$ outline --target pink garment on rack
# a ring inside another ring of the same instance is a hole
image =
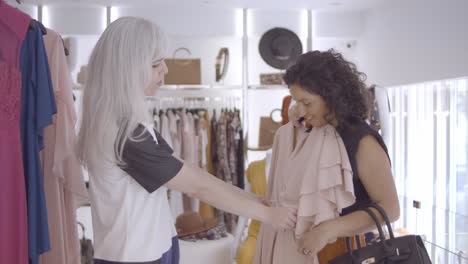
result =
[[[317,225],[324,221],[338,217],[342,209],[352,205],[355,200],[352,176],[352,170],[344,144],[334,127],[327,125],[323,127],[315,128],[309,133],[305,132],[303,128],[295,128],[291,122],[280,128],[275,137],[268,186],[268,198],[273,205],[298,208],[298,218],[295,230],[276,230],[262,223],[258,237],[254,263],[259,264],[274,264],[293,263],[297,264],[314,263],[315,256],[307,256],[299,253],[297,241],[309,228]],[[294,137],[296,142],[294,147]]]
[[[76,219],[76,209],[89,200],[82,173],[82,168],[74,152],[75,135],[75,126],[77,119],[73,101],[72,84],[60,35],[48,28],[48,33],[43,37],[48,59],[57,107],[57,114],[54,118],[54,123],[46,128],[44,132],[44,150],[41,154],[44,179],[44,185],[48,215],[49,234],[51,243],[51,250],[40,256],[40,263],[47,264],[80,264],[80,250]]]
[[[179,127],[178,123],[180,122],[179,117],[178,115],[173,113],[173,111],[168,111],[167,115],[168,117],[169,130],[171,139],[173,146],[172,146],[174,153],[172,154],[176,157],[181,158],[182,154],[181,138],[181,132],[179,131]]]
[[[19,59],[21,51],[22,44],[25,38],[31,19],[28,15],[22,12],[17,9],[12,7],[0,0],[0,34],[1,38],[0,45],[0,61],[2,61],[9,65],[17,67],[19,70]]]
[[[198,166],[198,157],[195,132],[193,115],[184,111],[180,113],[182,133],[182,158],[186,164],[189,164],[193,166]],[[184,193],[183,196],[184,212],[193,211],[198,211],[199,206],[199,202],[196,198],[190,197]]]
[[[21,74],[19,70],[0,61],[0,263],[15,263],[28,264],[28,256],[27,211],[25,181],[21,149],[20,132],[21,86]]]
[[[173,219],[176,219],[180,214],[184,213],[182,193],[179,192],[175,190],[168,190],[169,192],[169,204],[170,206]],[[160,117],[161,131],[161,135],[166,141],[170,147],[174,150],[174,145],[172,139],[170,128],[171,122],[168,116],[169,115],[164,114]],[[170,112],[173,116],[170,118],[174,118],[174,116],[171,110]],[[175,123],[174,123],[173,127],[176,127]],[[174,153],[172,154],[175,154],[175,150]]]
[[[27,32],[31,18],[27,15],[8,5],[0,0],[0,34],[1,38],[0,45],[0,263],[28,264],[28,243],[27,210],[25,180],[22,157],[20,133],[21,91],[21,74],[19,66],[20,51]]]

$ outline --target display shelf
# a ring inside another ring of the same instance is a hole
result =
[[[286,89],[288,88],[287,85],[267,85],[257,84],[255,85],[248,85],[248,89],[251,90],[269,90],[273,89],[278,90]]]

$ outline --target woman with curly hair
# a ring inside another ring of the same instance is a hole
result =
[[[255,263],[317,263],[316,255],[329,243],[334,242],[338,238],[352,236],[369,231],[376,225],[365,212],[357,210],[371,202],[379,204],[385,211],[393,222],[399,218],[399,203],[386,146],[381,136],[370,127],[366,121],[368,114],[368,96],[365,82],[365,75],[357,70],[354,64],[345,60],[342,55],[332,50],[324,52],[316,51],[303,54],[286,72],[284,79],[296,104],[290,111],[290,122],[278,130],[273,147],[273,155],[268,186],[268,200],[277,205],[295,205],[298,209],[298,217],[295,232],[271,230],[267,225],[262,225],[257,244]]]

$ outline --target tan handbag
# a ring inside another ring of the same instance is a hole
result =
[[[273,113],[277,112],[277,111],[281,112],[281,109],[274,109],[270,114],[270,116],[266,117],[261,117],[260,121],[259,138],[259,146],[260,148],[267,147],[272,147],[275,134],[277,130],[281,127],[282,123],[280,122],[275,122],[273,119]]]
[[[172,59],[166,59],[165,61],[168,68],[168,72],[165,76],[165,84],[170,85],[197,85],[201,84],[201,64],[200,59],[196,58],[192,59],[179,59],[175,58],[177,53],[180,51],[186,51],[190,56],[191,54],[190,49],[184,48],[179,48],[174,51]]]
[[[336,241],[326,246],[320,251],[319,250],[318,256],[319,264],[327,264],[333,259],[346,253],[347,251],[346,243],[346,239],[344,238],[338,238]],[[358,248],[358,244],[362,245],[366,245],[364,235],[360,235],[351,239],[351,244],[353,249],[357,249]],[[358,237],[359,238],[359,242],[357,242]]]

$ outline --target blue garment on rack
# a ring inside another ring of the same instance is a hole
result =
[[[42,169],[39,153],[44,147],[43,136],[43,129],[53,123],[53,116],[57,111],[46,53],[43,40],[42,33],[37,23],[35,23],[34,28],[28,31],[21,50],[20,65],[22,76],[21,113],[20,129],[24,170],[26,185],[28,217],[28,240],[29,264],[35,264],[39,263],[39,255],[51,249],[50,245],[48,228],[47,215]]]

